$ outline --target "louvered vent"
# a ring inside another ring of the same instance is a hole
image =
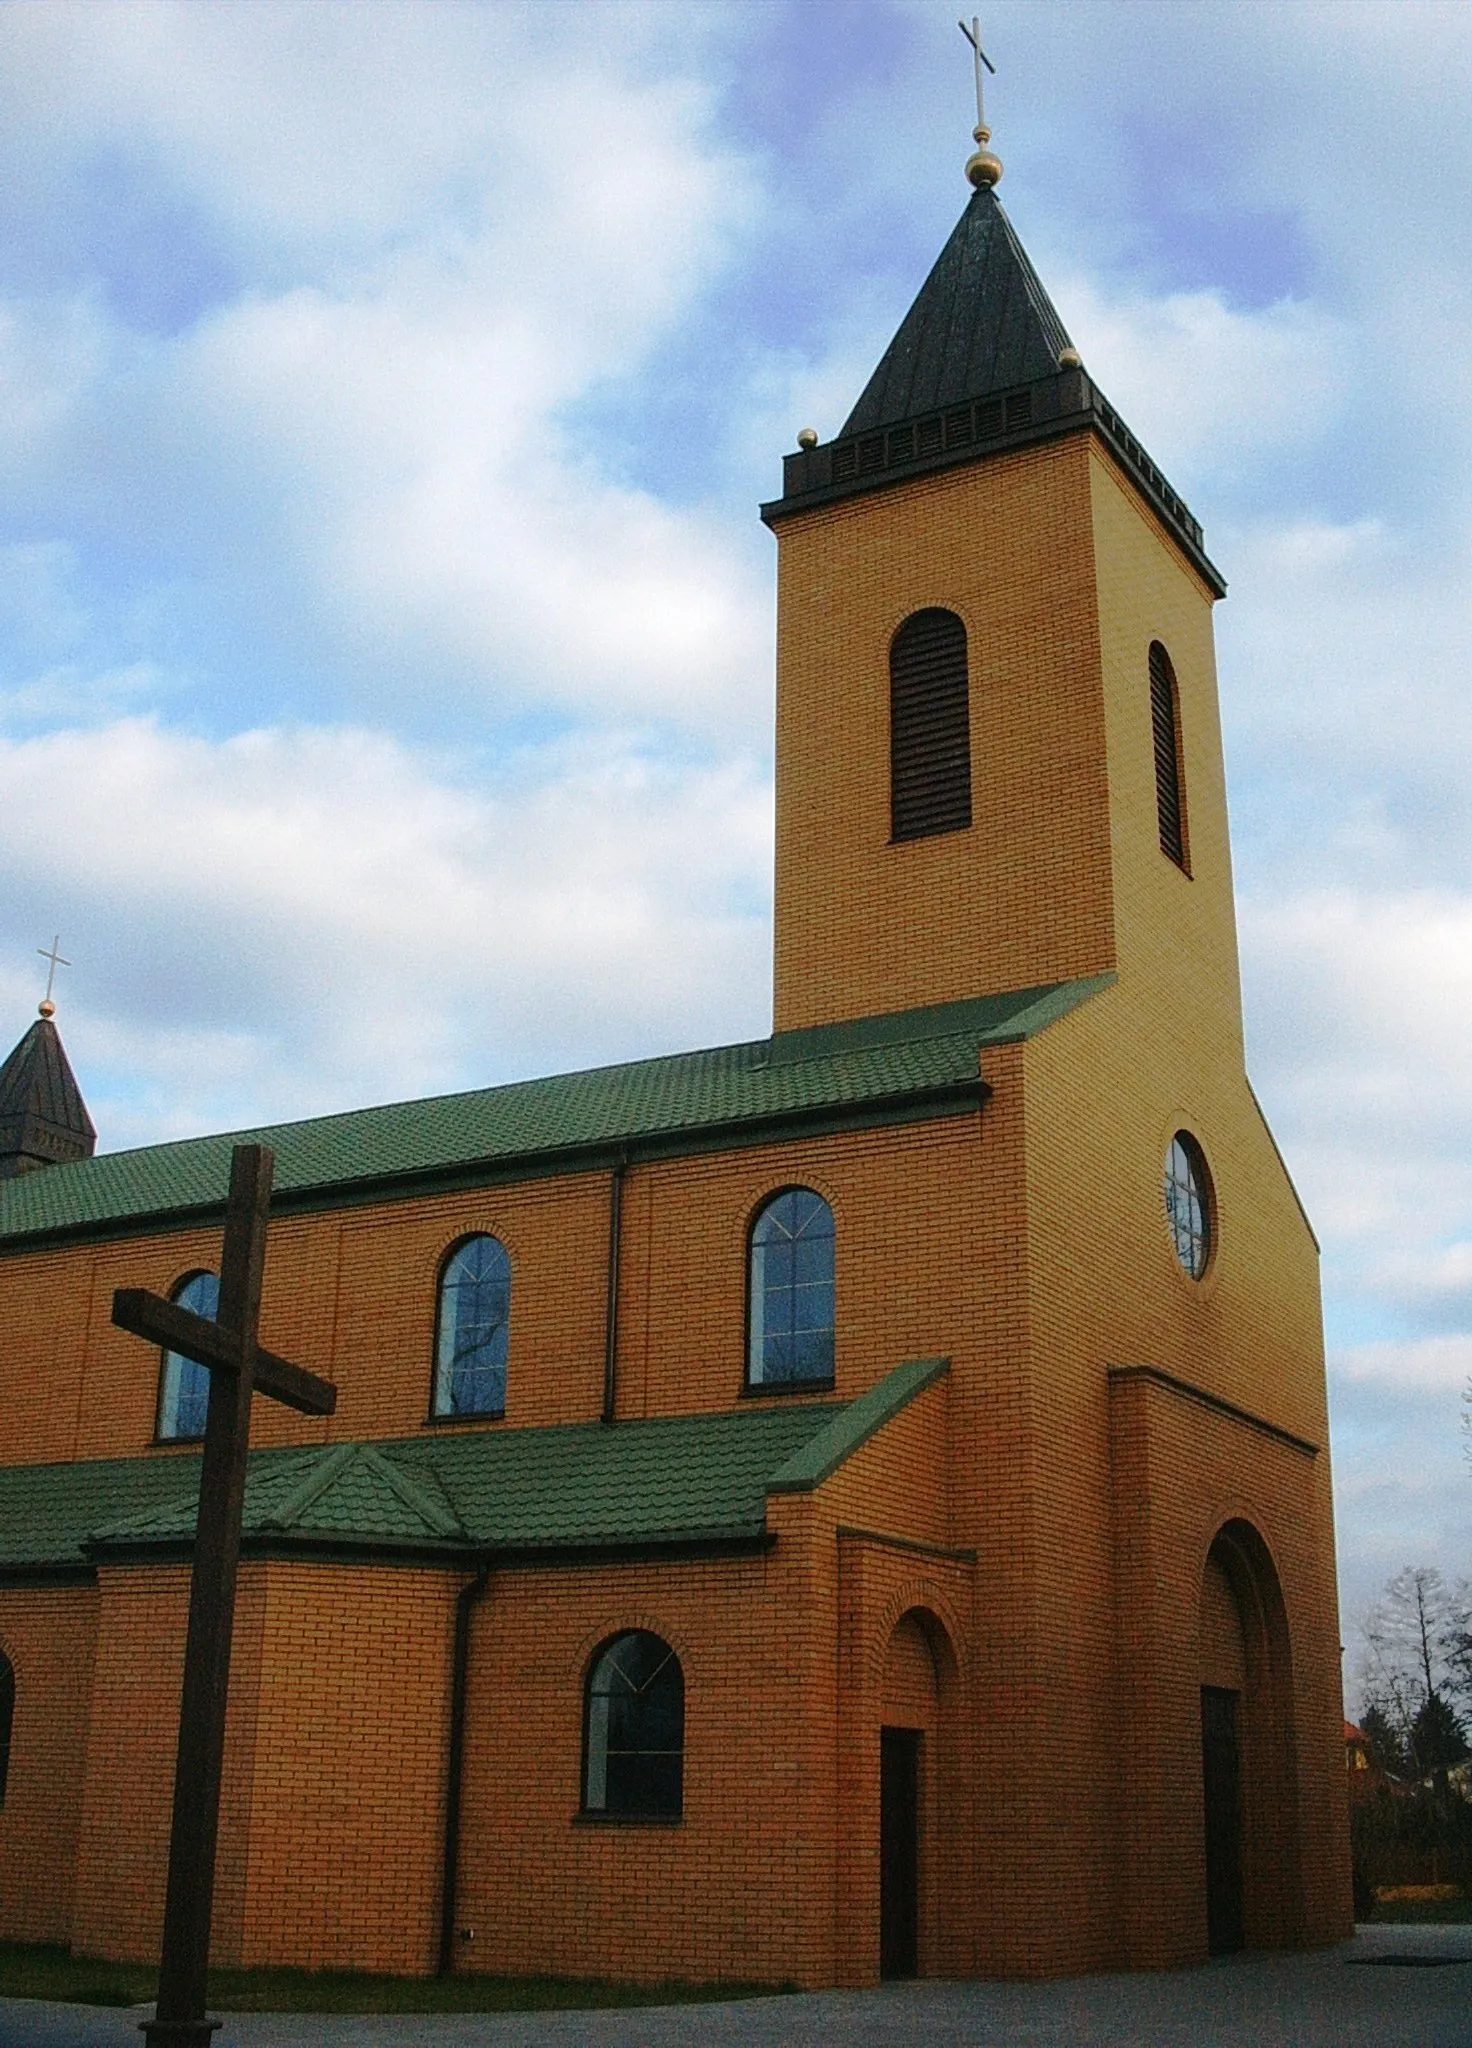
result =
[[[970,743],[966,630],[961,620],[951,612],[939,608],[920,611],[902,623],[891,644],[891,780],[892,840],[901,841],[962,829],[971,825]]]
[[[1184,871],[1188,872],[1185,807],[1178,725],[1178,691],[1173,667],[1166,649],[1158,641],[1151,644],[1149,658],[1151,704],[1160,847]]]

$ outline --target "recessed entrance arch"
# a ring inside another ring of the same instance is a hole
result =
[[[1291,1943],[1296,1934],[1297,1850],[1291,1652],[1286,1616],[1277,1574],[1261,1535],[1246,1521],[1226,1523],[1213,1540],[1203,1569],[1200,1610],[1200,1678],[1203,1844],[1208,1949],[1212,1954]]]
[[[956,1659],[944,1626],[931,1610],[915,1607],[904,1613],[895,1625],[886,1650],[881,1701],[879,1758],[880,1974],[884,1979],[933,1973],[941,1955],[949,1806],[946,1790],[953,1746],[949,1726],[956,1703]]]

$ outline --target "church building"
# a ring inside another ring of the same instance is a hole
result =
[[[995,195],[1001,168],[979,128],[968,205],[843,428],[826,442],[805,429],[763,516],[778,552],[774,1020],[769,1038],[254,1131],[277,1161],[260,1337],[339,1390],[331,1418],[255,1405],[231,1673],[212,1946],[215,1963],[833,1986],[907,1975],[1022,1976],[1193,1964],[1222,1949],[1327,1944],[1351,1932],[1337,1615],[1317,1246],[1246,1074],[1211,609],[1225,591],[1196,520],[1087,372]],[[113,1290],[143,1287],[214,1314],[231,1136],[94,1155],[95,1135],[47,1006],[0,1071],[0,1938],[137,1961],[158,1955],[206,1373],[112,1325]]]

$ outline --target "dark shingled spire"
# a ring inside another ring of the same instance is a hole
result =
[[[1057,374],[1060,354],[1073,345],[993,190],[983,184],[975,192],[839,436],[866,433]]]
[[[825,505],[1059,436],[1088,432],[1104,443],[1213,591],[1224,595],[1225,585],[1204,551],[1201,526],[1086,371],[992,187],[1001,168],[983,147],[967,166],[978,187],[842,430],[828,443],[804,428],[797,451],[785,456],[782,496],[761,506],[768,526]]]
[[[27,1032],[0,1069],[0,1179],[14,1177],[43,1166],[92,1157],[97,1135],[51,1017],[43,1015]]]

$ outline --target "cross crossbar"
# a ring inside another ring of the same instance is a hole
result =
[[[112,1322],[130,1333],[186,1357],[211,1370],[239,1371],[243,1346],[240,1334],[145,1289],[118,1289],[113,1296]],[[300,1412],[315,1415],[331,1415],[336,1409],[336,1388],[331,1383],[257,1345],[253,1357],[254,1389]]]

